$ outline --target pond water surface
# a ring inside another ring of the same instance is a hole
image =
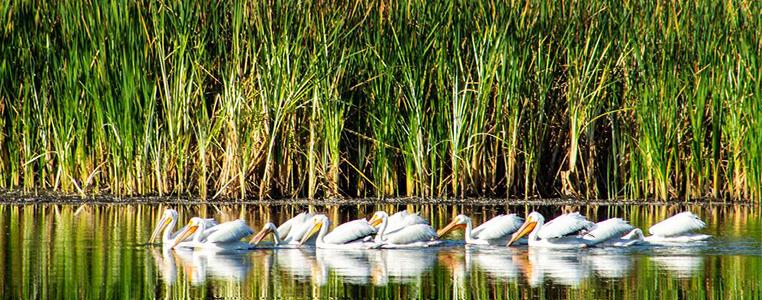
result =
[[[419,212],[439,229],[460,213],[468,214],[478,224],[500,213],[511,212],[524,216],[528,211],[537,210],[549,219],[564,212],[579,211],[594,221],[620,216],[643,229],[678,212],[689,210],[699,215],[708,225],[702,232],[714,236],[709,242],[658,247],[598,248],[568,251],[497,247],[467,247],[452,241],[441,247],[413,250],[363,250],[347,251],[303,249],[257,250],[236,254],[179,251],[163,251],[160,247],[145,244],[164,209],[170,207],[178,210],[183,224],[192,216],[214,217],[220,222],[241,218],[257,231],[266,221],[281,222],[308,208],[294,205],[176,205],[116,204],[86,205],[35,204],[31,205],[0,205],[0,298],[21,299],[50,298],[82,299],[197,298],[250,299],[278,298],[501,299],[552,299],[565,298],[588,299],[642,299],[659,298],[762,299],[762,224],[759,207],[750,205],[627,205],[547,206],[513,205],[487,206],[448,205],[373,205],[319,206],[312,209],[327,213],[333,224],[367,216],[380,209],[392,212],[405,208]],[[462,231],[449,235],[448,239],[462,239]]]

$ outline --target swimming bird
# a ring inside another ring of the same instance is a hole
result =
[[[675,215],[654,225],[649,228],[649,232],[652,236],[644,236],[643,232],[638,228],[632,230],[622,239],[640,242],[646,242],[650,244],[677,243],[687,243],[708,240],[712,235],[698,234],[694,232],[706,228],[706,224],[697,216],[691,212],[687,211]]]
[[[173,209],[166,209],[163,213],[148,242],[152,244],[161,231],[163,231],[162,238],[162,245],[165,246],[170,247],[178,241],[179,233],[183,231],[185,227],[182,228],[176,232],[172,233],[178,221],[178,212]],[[218,224],[212,219],[201,219],[207,227],[212,227]]]
[[[418,224],[406,225],[391,233],[387,233],[390,223],[388,214],[383,211],[377,211],[368,222],[372,226],[378,228],[374,242],[380,244],[382,248],[406,248],[427,247],[435,245],[439,243],[436,232],[429,224]]]
[[[528,234],[528,243],[530,247],[537,247],[561,249],[569,249],[586,247],[595,245],[621,236],[633,228],[625,221],[619,218],[615,218],[600,222],[595,224],[587,220],[577,212],[562,215],[547,223],[544,223],[544,218],[539,212],[531,212],[523,225],[513,235],[507,245],[509,246],[522,237]],[[587,232],[581,236],[575,234],[583,230],[587,230]]]
[[[273,233],[274,241],[274,246],[281,248],[296,248],[301,246],[300,242],[303,237],[312,226],[312,219],[314,215],[304,212],[303,212],[285,222],[278,227],[276,227],[274,223],[266,223],[263,227],[252,239],[249,243],[255,246],[259,244],[268,234]],[[305,242],[305,244],[314,245],[314,238]]]
[[[457,227],[465,226],[465,240],[466,244],[486,245],[504,245],[513,233],[521,227],[523,219],[514,214],[504,215],[499,215],[491,219],[472,230],[472,219],[462,214],[455,217],[448,225],[437,232],[438,237],[440,238],[450,231]]]
[[[390,234],[395,232],[405,227],[406,226],[418,224],[424,224],[428,225],[430,223],[428,221],[420,216],[418,212],[410,213],[406,210],[402,210],[388,217],[388,224],[386,230],[386,234]],[[377,211],[373,215],[383,212],[384,211]]]
[[[243,221],[239,219],[232,221],[219,224],[210,228],[206,228],[207,224],[202,218],[193,217],[183,231],[180,232],[178,238],[172,246],[173,248],[178,247],[201,248],[213,250],[243,250],[252,247],[247,243],[239,241],[255,232]],[[193,240],[184,243],[183,240],[193,235]]]
[[[330,222],[327,216],[321,214],[313,216],[312,224],[308,232],[300,241],[302,245],[310,238],[317,233],[316,248],[337,249],[358,249],[375,248],[379,247],[376,243],[363,241],[363,239],[376,233],[376,230],[364,219],[360,219],[352,221],[339,225],[332,231],[328,233]]]

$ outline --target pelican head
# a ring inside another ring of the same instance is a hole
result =
[[[268,234],[273,233],[277,236],[277,227],[272,223],[268,223],[263,226],[263,227],[251,240],[249,243],[254,245],[258,245]]]
[[[456,228],[460,227],[464,227],[469,223],[471,222],[471,219],[465,215],[461,214],[457,216],[447,225],[447,226],[439,230],[437,233],[438,238],[440,238],[449,232]]]
[[[522,225],[512,236],[511,240],[507,244],[508,247],[521,238],[532,232],[537,228],[544,224],[544,217],[540,213],[536,212],[531,212],[527,217],[525,221]]]
[[[161,218],[158,223],[149,240],[148,243],[153,243],[154,241],[165,228],[174,222],[178,219],[178,214],[176,210],[172,209],[166,209],[163,213]]]
[[[384,219],[388,219],[388,214],[384,211],[376,211],[368,222],[371,226],[375,228],[379,228]]]
[[[203,232],[205,228],[205,225],[202,219],[198,217],[194,217],[190,219],[190,220],[187,226],[179,233],[177,238],[171,248],[173,248],[198,231]]]
[[[327,216],[323,215],[315,215],[312,220],[312,224],[308,232],[302,238],[298,244],[302,245],[314,235],[320,231],[326,231],[330,225],[330,222]],[[320,239],[320,236],[317,238]]]

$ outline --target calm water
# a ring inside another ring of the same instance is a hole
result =
[[[311,249],[255,250],[240,254],[223,254],[164,251],[159,247],[144,245],[165,206],[155,205],[0,205],[0,281],[2,298],[20,299],[51,298],[81,299],[86,298],[160,298],[164,299],[195,298],[289,298],[496,299],[551,299],[564,298],[632,299],[663,298],[762,299],[762,224],[759,207],[731,205],[569,206],[457,206],[411,205],[406,208],[421,212],[438,229],[459,213],[467,213],[478,223],[507,210],[524,216],[527,210],[537,210],[549,218],[564,212],[579,210],[592,221],[621,216],[638,227],[645,228],[681,210],[690,210],[699,215],[709,226],[703,231],[716,237],[709,242],[692,246],[556,251],[521,248],[473,248],[455,245],[419,250],[328,251]],[[183,222],[194,216],[214,217],[221,222],[243,217],[256,231],[268,219],[279,223],[307,208],[296,206],[225,205],[175,205]],[[379,209],[395,211],[407,206],[352,205],[337,207],[316,207],[318,211],[326,212],[334,223],[366,216]],[[461,232],[448,237],[456,239]]]

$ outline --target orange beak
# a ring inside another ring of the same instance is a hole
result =
[[[527,220],[512,236],[511,240],[508,242],[506,246],[511,246],[514,242],[533,231],[537,224],[537,222],[529,220]]]
[[[181,233],[175,241],[175,242],[172,247],[173,248],[174,248],[180,243],[190,236],[194,233],[195,233],[198,228],[198,225],[191,225],[186,228],[186,230]]]
[[[264,228],[258,232],[251,240],[249,243],[256,246],[257,245],[263,240],[266,235],[272,232],[272,230],[268,228]]]
[[[314,223],[312,228],[306,235],[305,234],[301,240],[300,239],[299,245],[303,245],[306,241],[319,231],[323,225],[323,223],[319,223],[318,222]]]
[[[370,220],[368,222],[372,227],[376,228],[382,223],[382,219],[378,217],[374,214]]]
[[[462,224],[459,224],[455,221],[457,220],[454,220],[451,222],[445,227],[439,230],[437,233],[438,238],[440,238],[449,232],[456,228],[461,227],[466,225]]]
[[[160,221],[159,225],[156,228],[152,234],[148,242],[149,244],[154,242],[155,240],[163,229],[170,224],[171,220],[171,219],[167,217],[163,217]]]

